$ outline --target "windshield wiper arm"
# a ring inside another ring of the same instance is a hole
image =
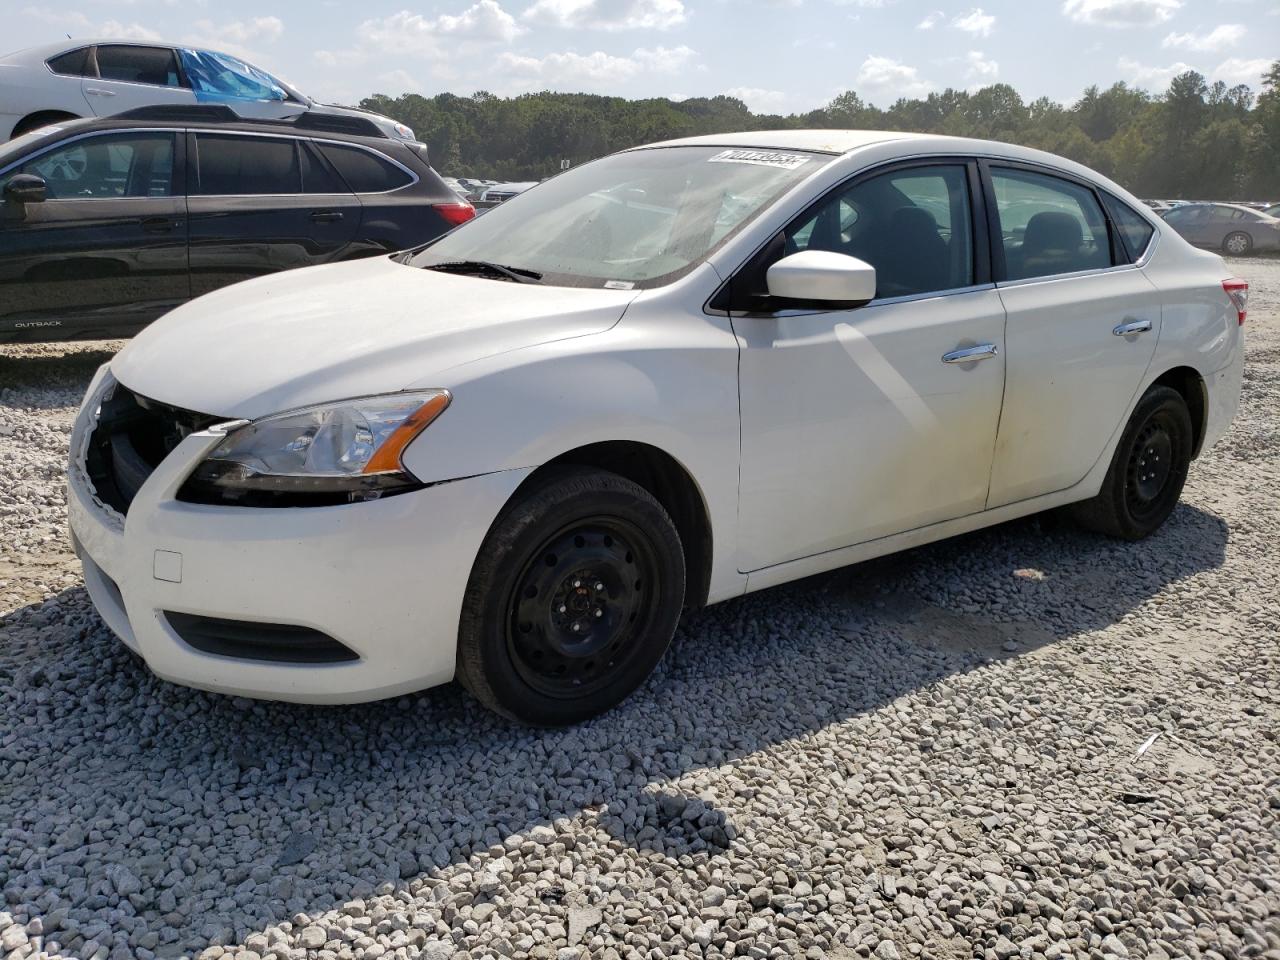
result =
[[[482,260],[457,260],[425,265],[424,269],[436,270],[446,272],[496,275],[505,279],[520,283],[541,283],[542,274],[528,269],[506,266]]]

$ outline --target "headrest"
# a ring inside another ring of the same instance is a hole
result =
[[[909,237],[920,236],[926,234],[937,235],[937,224],[935,219],[929,211],[916,206],[906,206],[896,209],[891,215],[889,227],[890,231],[896,234],[904,234]]]
[[[1065,212],[1049,211],[1034,214],[1027,223],[1022,249],[1024,255],[1049,250],[1076,250],[1082,245],[1083,233],[1078,219]]]

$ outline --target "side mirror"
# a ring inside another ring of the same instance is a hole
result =
[[[38,176],[30,174],[16,174],[8,180],[3,189],[3,198],[6,203],[22,204],[45,201],[47,196],[47,185],[44,179]]]
[[[788,299],[860,305],[874,299],[876,291],[876,269],[858,258],[830,251],[811,250],[800,252],[784,257],[767,269],[767,284],[769,296]]]

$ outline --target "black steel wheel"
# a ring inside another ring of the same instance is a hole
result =
[[[653,614],[652,591],[658,581],[656,554],[648,536],[634,525],[614,517],[594,517],[566,526],[536,550],[524,568],[511,597],[506,641],[513,664],[528,684],[548,696],[571,698],[590,695],[608,684],[640,652]]]
[[[640,685],[663,655],[676,628],[684,598],[684,561],[679,536],[666,512],[646,490],[622,477],[605,472],[578,469],[551,471],[518,493],[492,527],[476,561],[464,601],[457,660],[459,680],[485,705],[516,720],[545,726],[574,723],[613,707]]]
[[[1168,387],[1158,386],[1152,388],[1140,399],[1120,440],[1098,496],[1075,506],[1075,515],[1085,525],[1116,537],[1133,540],[1148,536],[1162,525],[1175,508],[1185,482],[1194,447],[1194,431],[1187,405],[1181,394]]]

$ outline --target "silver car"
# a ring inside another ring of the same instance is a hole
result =
[[[1255,251],[1271,251],[1280,249],[1280,219],[1243,205],[1220,203],[1196,203],[1182,205],[1165,212],[1162,216],[1185,239],[1198,246],[1208,247],[1232,255],[1246,255]]]
[[[29,48],[0,57],[0,143],[51,123],[82,117],[115,115],[140,107],[163,105],[226,104],[245,118],[287,119],[305,111],[369,118],[392,139],[415,141],[413,129],[388,117],[354,109],[318,103],[260,68],[223,52],[175,44],[80,40]]]

